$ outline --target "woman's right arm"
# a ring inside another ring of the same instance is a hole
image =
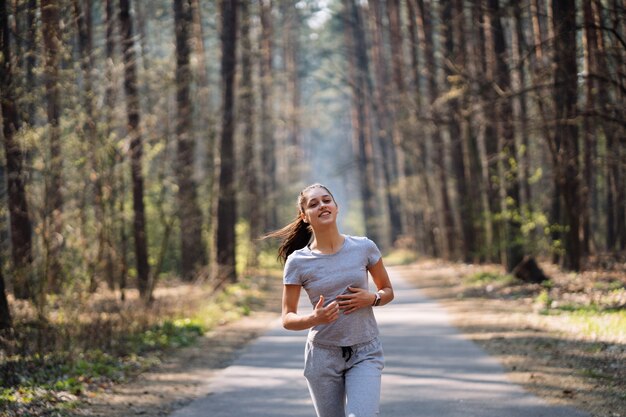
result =
[[[301,286],[297,285],[283,285],[282,312],[282,322],[285,329],[298,331],[307,329],[317,325],[329,323],[335,321],[339,315],[339,307],[336,301],[331,302],[325,308],[323,305],[325,298],[321,296],[312,313],[307,315],[299,315],[297,311],[300,296]]]

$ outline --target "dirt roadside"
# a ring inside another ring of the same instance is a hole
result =
[[[232,322],[224,324],[212,330],[199,339],[197,343],[190,347],[176,349],[164,355],[159,364],[125,383],[102,388],[99,392],[89,393],[79,406],[69,414],[70,417],[87,416],[99,417],[166,416],[189,403],[194,399],[207,394],[206,384],[220,370],[230,365],[245,346],[259,336],[278,320],[280,313],[280,298],[282,291],[280,279],[267,279],[267,285],[258,301],[259,306],[249,315]]]
[[[454,324],[468,339],[472,340],[501,362],[511,380],[552,403],[567,404],[589,412],[594,417],[626,417],[626,368],[626,345],[599,343],[568,336],[542,325],[532,303],[537,292],[527,288],[517,288],[521,292],[528,291],[527,297],[509,298],[495,291],[485,294],[462,285],[460,277],[482,271],[485,267],[441,263],[437,261],[426,261],[403,267],[396,267],[396,271],[429,296],[437,300],[447,309]],[[126,417],[135,415],[164,416],[206,393],[206,382],[233,361],[244,346],[261,334],[278,319],[280,306],[280,280],[272,280],[264,296],[264,306],[243,319],[219,327],[206,335],[193,347],[176,350],[167,355],[161,364],[127,383],[114,386],[90,396],[71,416]]]
[[[465,283],[464,277],[487,271],[502,273],[497,267],[450,264],[440,261],[425,261],[410,266],[397,267],[396,271],[428,296],[438,301],[446,308],[454,325],[469,339],[476,343],[500,362],[511,380],[551,403],[567,405],[589,412],[593,417],[626,417],[626,345],[622,342],[607,342],[578,334],[574,329],[562,328],[538,311],[536,300],[542,288],[535,284],[527,284],[499,287],[491,285],[470,286]],[[570,278],[552,269],[550,275],[555,284],[565,286]]]

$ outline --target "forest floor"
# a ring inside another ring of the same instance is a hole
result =
[[[624,274],[596,273],[584,277],[564,274],[554,270],[546,270],[551,277],[549,290],[537,284],[520,284],[497,278],[501,272],[497,267],[464,265],[432,261],[421,261],[410,265],[396,267],[398,272],[429,296],[437,300],[447,309],[454,325],[468,338],[474,341],[502,363],[510,379],[551,403],[566,404],[587,411],[594,417],[626,417],[626,329],[620,321],[609,336],[581,329],[579,322],[548,311],[575,295],[580,303],[612,302],[622,305],[617,310],[622,318],[626,278]],[[201,395],[208,379],[230,364],[245,345],[264,332],[279,317],[281,288],[280,279],[270,279],[264,293],[264,307],[258,308],[247,317],[218,327],[201,338],[194,346],[171,351],[159,364],[126,383],[111,386],[94,393],[85,393],[86,399],[69,415],[76,416],[128,417],[134,415],[165,416]]]

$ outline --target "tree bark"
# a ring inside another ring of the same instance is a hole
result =
[[[6,2],[2,1],[0,5],[0,105],[2,113],[3,134],[6,163],[6,171],[8,195],[8,204],[11,238],[11,253],[13,265],[13,293],[17,299],[27,299],[33,296],[30,279],[32,272],[33,257],[32,252],[32,227],[26,195],[25,174],[23,164],[25,156],[20,145],[15,137],[20,127],[20,113],[16,107],[17,99],[15,88],[13,61],[13,55],[11,47],[10,32]]]
[[[195,144],[192,125],[192,105],[190,97],[190,88],[191,78],[189,37],[192,24],[191,3],[187,0],[174,0],[174,9],[176,48],[176,82],[178,114],[176,131],[177,139],[177,161],[178,201],[178,213],[180,225],[182,280],[191,281],[202,267],[207,265],[207,257],[202,235],[203,217],[197,201],[197,187],[194,178],[194,165]]]
[[[229,0],[221,0],[221,9],[222,24],[221,31],[222,54],[221,67],[221,80],[223,87],[223,108],[220,156],[220,165],[217,236],[217,257],[219,282],[229,281],[233,283],[237,281],[235,248],[236,244],[235,228],[237,219],[236,195],[234,142],[235,114],[234,100],[235,94],[236,51],[237,29],[237,3]]]
[[[62,285],[62,269],[60,261],[61,250],[64,244],[63,227],[63,205],[62,178],[63,162],[60,132],[60,116],[61,110],[59,76],[61,45],[61,34],[59,26],[59,5],[57,0],[41,0],[40,7],[41,11],[42,31],[44,50],[44,74],[47,117],[49,137],[49,177],[46,186],[46,221],[50,222],[48,233],[46,237],[46,274],[47,290],[54,292],[59,292]]]
[[[120,0],[119,4],[120,10],[120,22],[124,68],[124,88],[126,96],[126,109],[128,117],[128,133],[130,137],[130,155],[134,219],[133,226],[135,245],[135,253],[137,272],[137,284],[140,295],[144,301],[149,302],[152,296],[150,292],[151,285],[149,275],[148,252],[144,200],[144,181],[142,169],[143,147],[140,126],[140,111],[137,78],[136,58],[132,19],[130,13],[130,0]]]

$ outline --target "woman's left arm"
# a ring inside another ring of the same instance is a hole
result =
[[[360,308],[373,306],[376,299],[376,294],[372,293],[365,289],[353,287],[349,287],[350,293],[337,296],[339,307],[346,315]],[[386,269],[381,258],[377,263],[369,267],[368,270],[377,288],[377,292],[381,299],[378,305],[381,306],[387,304],[393,300],[394,296],[393,288]]]
[[[382,258],[380,258],[377,263],[370,267],[368,269],[377,288],[377,292],[381,298],[379,305],[384,305],[390,303],[394,298],[394,294],[392,285],[388,274],[383,262]],[[371,301],[374,302],[375,298]]]

